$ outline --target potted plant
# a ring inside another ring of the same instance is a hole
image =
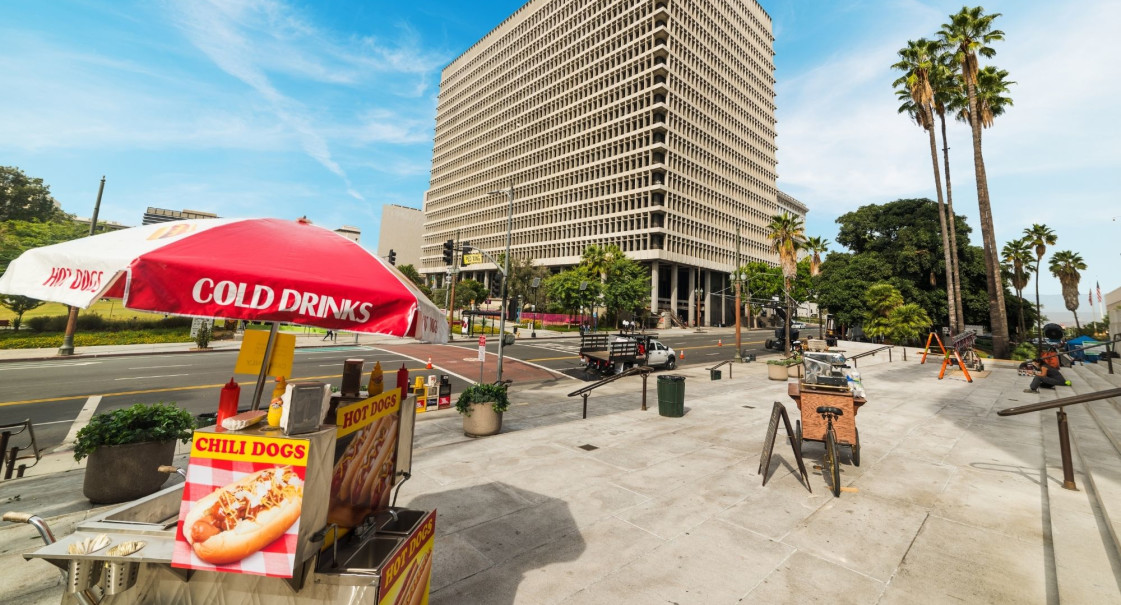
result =
[[[767,361],[768,377],[771,380],[780,380],[785,381],[789,377],[786,361],[786,359],[773,359]]]
[[[803,377],[803,370],[802,357],[798,355],[787,358],[788,377],[799,378]]]
[[[501,428],[502,414],[509,407],[509,402],[506,387],[500,385],[478,383],[470,386],[463,390],[455,404],[456,410],[463,415],[463,428],[465,435],[472,437],[485,436],[497,434]]]
[[[87,425],[78,432],[74,446],[74,458],[79,461],[88,456],[83,488],[84,495],[91,501],[97,503],[113,503],[136,499],[154,493],[167,480],[167,475],[156,470],[160,465],[170,465],[173,459],[176,440],[186,443],[191,437],[197,422],[192,414],[172,404],[157,403],[151,405],[139,404],[105,413],[95,414]]]

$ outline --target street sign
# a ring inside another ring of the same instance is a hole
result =
[[[462,263],[464,266],[483,263],[483,255],[480,253],[468,253],[462,255],[463,262]]]
[[[485,336],[479,336],[478,353],[478,361],[483,362],[485,361],[486,347],[486,340]]]

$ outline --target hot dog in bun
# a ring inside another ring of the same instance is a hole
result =
[[[284,534],[295,522],[301,514],[303,482],[290,466],[265,469],[246,476],[207,495],[196,502],[184,519],[183,534],[195,553],[201,560],[217,565],[236,562],[263,548]]]

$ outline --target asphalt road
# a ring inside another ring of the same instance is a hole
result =
[[[172,402],[196,414],[216,411],[221,386],[230,379],[237,353],[233,351],[107,357],[0,363],[0,424],[32,419],[39,448],[48,449],[61,443],[91,396],[101,396],[95,411],[104,412],[138,403]],[[477,355],[477,340],[458,339],[447,345],[410,344],[381,348],[370,346],[344,346],[296,350],[291,380],[321,380],[338,386],[345,359],[362,358],[367,373],[378,360],[386,373],[386,385],[395,385],[394,372],[404,364],[411,376],[446,373],[451,377],[453,396],[478,377],[478,363],[468,361]],[[597,379],[579,367],[579,338],[530,339],[523,336],[513,345],[505,347],[504,377],[525,380],[572,380],[574,391],[582,383]],[[708,333],[684,333],[662,338],[663,342],[686,355],[679,365],[714,364],[734,357],[735,347],[727,336]],[[766,331],[744,331],[742,338],[744,349],[759,356],[768,353],[763,347]],[[238,375],[233,377],[242,385],[241,407],[250,406],[255,376]],[[493,377],[497,339],[488,338],[486,367]],[[425,363],[429,357],[464,362],[452,370],[452,363],[426,370]],[[266,387],[266,399],[271,390],[270,382]],[[464,351],[449,351],[449,345]]]

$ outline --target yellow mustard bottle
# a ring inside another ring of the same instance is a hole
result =
[[[368,396],[372,397],[383,393],[383,371],[380,365],[380,361],[377,361],[371,372],[367,388]]]
[[[276,380],[276,386],[273,392],[267,415],[267,422],[270,427],[279,427],[283,413],[283,396],[286,390],[286,379],[282,376],[278,376]]]

